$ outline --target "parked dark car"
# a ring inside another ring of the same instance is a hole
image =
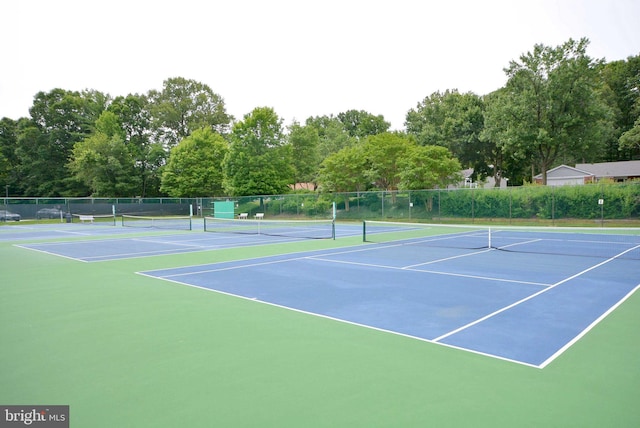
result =
[[[37,219],[60,219],[62,214],[61,210],[60,210],[56,208],[44,208],[37,211],[36,216]]]
[[[19,214],[13,213],[9,211],[5,210],[0,210],[0,221],[20,221],[21,218]]]

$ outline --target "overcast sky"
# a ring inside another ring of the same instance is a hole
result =
[[[94,89],[115,96],[161,89],[165,78],[182,77],[203,82],[224,98],[228,113],[240,119],[256,107],[271,106],[288,126],[294,119],[302,123],[310,116],[329,115],[355,109],[383,115],[394,129],[403,129],[406,112],[434,92],[452,89],[484,95],[506,84],[503,68],[539,43],[555,47],[570,39],[589,38],[589,56],[614,61],[640,54],[640,0],[548,0],[523,2],[510,0],[296,0],[187,0],[173,1],[113,0],[106,2],[83,0],[8,0],[0,5],[0,117],[17,118],[27,116],[35,93],[59,88],[70,90]]]

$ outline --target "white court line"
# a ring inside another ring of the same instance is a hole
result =
[[[74,257],[64,255],[53,252],[47,251],[40,249],[36,248],[32,248],[27,246],[16,244],[14,244],[14,246],[20,248],[45,254],[64,258],[76,261],[84,262],[86,263],[87,261],[83,259],[79,259]]]
[[[309,259],[339,264],[345,264],[377,268],[403,271],[407,271],[440,275],[446,276],[460,277],[492,281],[541,286],[544,287],[549,287],[551,284],[508,279],[465,274],[461,274],[448,272],[419,269],[404,267],[399,267],[383,265],[363,263],[359,262],[344,261],[321,258],[316,256],[305,257]]]
[[[608,310],[595,320],[579,334],[561,348],[546,360],[538,366],[542,369],[553,361],[584,336],[605,318],[616,309],[630,297],[640,288],[640,284],[639,284],[633,289],[619,301]]]
[[[486,249],[484,250],[450,257],[434,260],[427,262],[411,265],[409,265],[402,268],[404,269],[411,269],[419,266],[423,266],[440,262],[445,261],[471,256],[484,253],[491,251],[493,251],[493,249]]]
[[[284,262],[305,259],[317,256],[310,256],[307,254],[315,252],[315,251],[304,250],[306,251],[296,251],[289,254],[298,256],[283,259],[266,261],[264,262],[243,264],[239,265],[220,268],[212,267],[217,265],[233,263],[241,261],[259,260],[266,259],[271,259],[282,256],[285,256],[285,254],[273,256],[259,256],[241,260],[235,260],[212,263],[208,263],[200,265],[188,266],[184,266],[179,268],[169,269],[156,269],[148,272],[155,272],[169,270],[187,269],[193,267],[202,266],[206,268],[199,271],[194,271],[199,274],[210,272],[238,269]],[[317,257],[328,256],[339,254],[343,254],[380,249],[380,247],[375,247],[363,248],[361,244],[358,244],[354,250],[351,246],[346,250],[335,251],[326,252],[322,254],[318,254]],[[190,275],[195,272],[184,272],[167,276],[168,277]],[[270,240],[264,244],[269,244],[273,241]],[[160,277],[165,279],[165,276]]]
[[[259,299],[255,297],[249,297],[224,291],[214,288],[192,284],[168,278],[151,275],[147,272],[136,272],[136,274],[147,277],[167,281],[176,284],[203,290],[254,302],[317,317],[372,330],[404,337],[436,345],[467,352],[504,361],[518,364],[534,368],[539,367],[525,362],[483,352],[444,343],[439,343],[432,340],[421,337],[360,323],[322,314],[316,312],[312,312]]]
[[[529,296],[502,308],[474,321],[434,339],[432,341],[437,342],[480,323],[497,315],[521,304],[551,290],[560,285],[608,263],[631,251],[640,248],[640,244],[638,246],[628,249],[604,261],[575,274]]]
[[[461,277],[502,282],[548,287],[552,284],[546,283],[534,282],[482,276],[462,274],[440,271],[416,269],[411,266],[397,267],[393,266],[334,260],[323,257],[367,251],[381,250],[406,245],[404,244],[389,245],[351,249],[343,251],[334,251],[316,255],[307,255],[275,260],[270,260],[254,263],[242,264],[231,266],[206,268],[201,270],[184,272],[161,276],[159,278],[169,278],[214,272],[241,269],[302,260],[309,259],[332,263],[347,264],[386,269],[411,271],[441,275],[446,276]],[[452,258],[461,257],[477,254],[493,250],[487,249],[482,251],[451,257]],[[233,263],[233,261],[202,265],[206,267],[224,264]],[[263,256],[252,260],[258,260],[268,258],[274,258],[269,256],[265,257]],[[187,267],[171,269],[171,270],[188,269]],[[167,269],[158,269],[157,271],[162,271]],[[440,261],[449,259],[449,258],[440,259]]]
[[[263,266],[293,261],[297,260],[306,259],[306,255],[301,257],[290,258],[278,260],[273,260],[262,262],[256,263],[252,263],[240,265],[209,269],[205,269],[198,271],[191,271],[161,276],[154,276],[154,277],[163,279],[184,276],[194,275],[213,272],[230,271],[228,270],[242,269],[259,266]],[[224,262],[216,263],[215,265],[223,264],[228,263],[233,263],[233,261],[228,262]],[[177,270],[185,268],[178,268],[174,269],[169,270]],[[167,270],[165,269],[161,269],[156,271]]]
[[[434,344],[477,354],[534,368],[542,369],[583,336],[594,326],[621,304],[640,287],[640,284],[623,299],[601,316],[575,338],[543,363],[539,365],[524,362],[440,342],[444,338],[507,310],[517,305],[533,298],[563,283],[580,276],[640,247],[639,245],[600,263],[551,285],[545,284],[529,283],[549,287],[532,295],[445,335],[432,339],[427,339],[345,320],[264,301],[215,289],[183,282],[169,278],[224,270],[241,269],[247,267],[266,265],[306,259],[325,261],[336,263],[358,264],[367,266],[401,270],[412,270],[404,268],[323,259],[324,256],[380,249],[380,247],[350,249],[343,251],[329,252],[315,256],[290,257],[283,259],[266,261],[212,269],[206,269],[163,276],[152,275],[150,271],[136,273],[147,277],[169,281],[178,284],[240,298],[307,314],[397,335],[415,339]],[[235,263],[233,261],[214,263],[213,265],[218,265],[230,263]],[[250,260],[260,260],[266,258],[262,256]],[[159,269],[154,272],[164,271],[168,269]],[[430,272],[422,270],[415,269],[419,272]],[[212,266],[212,264],[206,264],[201,266]],[[492,280],[501,280],[493,278],[485,278]]]

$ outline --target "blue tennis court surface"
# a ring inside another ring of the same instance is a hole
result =
[[[313,252],[145,272],[141,274],[182,284],[211,290],[444,345],[540,368],[550,363],[639,287],[638,260],[618,258],[601,258],[503,252],[495,249],[471,250],[419,247],[409,244],[368,244],[347,249]]]
[[[95,224],[70,224],[63,223],[59,224],[35,224],[13,225],[0,228],[0,241],[15,241],[40,240],[102,236],[118,234],[132,233],[132,230],[118,227]]]
[[[540,368],[547,366],[640,287],[640,235],[635,231],[563,233],[517,230],[500,230],[489,233],[485,230],[458,226],[446,233],[436,231],[442,226],[377,224],[370,222],[367,236],[368,243],[347,248],[291,254],[230,262],[143,272],[147,276],[210,290],[384,331]],[[71,224],[45,228],[21,226],[0,231],[0,240],[51,240],[46,242],[22,243],[20,247],[86,262],[94,262],[299,241],[291,237],[191,231],[138,231],[122,227]],[[361,226],[348,224],[336,227],[336,237],[362,235]],[[392,240],[405,234],[413,237]]]
[[[192,233],[186,232],[182,233],[165,234],[156,236],[151,235],[138,237],[77,241],[36,243],[20,245],[21,247],[86,262],[94,262],[133,258],[186,253],[219,249],[289,242],[294,242],[295,238],[278,238],[262,236],[243,235],[239,236],[220,235],[211,233],[198,232]]]
[[[239,247],[295,242],[307,239],[293,236],[274,236],[259,234],[246,234],[166,230],[130,228],[74,224],[53,229],[34,228],[0,234],[0,239],[13,240],[38,240],[68,238],[75,238],[72,240],[30,243],[18,245],[20,247],[86,262],[97,262],[132,258],[185,253]],[[335,232],[338,237],[358,235],[361,231],[361,226],[343,225]],[[135,237],[119,236],[125,234],[135,234]]]

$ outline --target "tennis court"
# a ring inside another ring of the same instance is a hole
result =
[[[49,242],[36,242],[17,245],[24,248],[85,262],[96,262],[163,255],[179,254],[233,248],[290,243],[315,238],[331,239],[334,233],[337,237],[355,236],[361,233],[361,226],[353,225],[341,225],[334,231],[332,221],[310,222],[262,221],[258,223],[250,221],[233,221],[214,227],[211,221],[207,232],[186,229],[180,230],[184,225],[184,221],[155,222],[137,220],[132,227],[117,227],[71,224],[53,228],[29,228],[19,232],[0,234],[0,241],[6,235],[7,240],[29,239],[38,241],[53,239]],[[197,229],[204,230],[201,222],[196,225]],[[112,236],[128,234],[133,236]],[[55,238],[76,238],[63,240]]]
[[[634,402],[639,378],[638,301],[638,230],[599,232],[599,227],[555,236],[550,228],[536,231],[367,222],[336,225],[335,240],[283,236],[287,228],[270,227],[259,235],[247,223],[238,228],[214,223],[206,233],[201,222],[188,231],[137,222],[140,227],[95,224],[18,224],[0,228],[0,335],[1,343],[0,400],[4,403],[69,403],[74,426],[110,427],[115,426],[356,426],[584,426],[636,426],[640,416]]]
[[[493,244],[485,247],[486,228],[445,228],[434,235],[425,234],[433,228],[419,227],[411,231],[403,226],[402,234],[418,232],[421,236],[366,245],[348,249],[304,253],[146,272],[142,274],[372,328],[386,331],[532,366],[543,368],[639,288],[640,237],[636,235],[585,234],[553,234],[537,231],[503,231],[494,234]],[[395,225],[381,223],[376,233],[398,235]]]
[[[70,224],[62,223],[60,224],[28,224],[14,225],[10,227],[0,228],[0,242],[38,240],[73,239],[77,238],[107,236],[130,233],[133,232],[129,229],[97,224]]]

